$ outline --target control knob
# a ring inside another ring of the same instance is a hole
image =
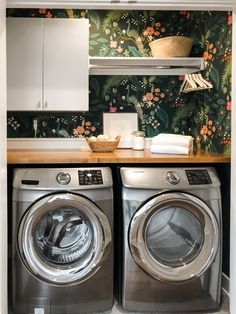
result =
[[[70,180],[71,182],[71,177],[69,173],[65,172],[60,172],[57,176],[56,178],[57,182],[61,185],[65,185],[69,184]]]
[[[165,174],[165,178],[167,182],[173,185],[175,185],[179,183],[180,179],[178,175],[178,174],[173,171],[170,171]]]

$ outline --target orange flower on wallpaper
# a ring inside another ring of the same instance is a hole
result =
[[[111,40],[110,43],[110,48],[117,48],[117,41]]]
[[[205,125],[204,124],[200,132],[202,135],[206,135],[208,131],[208,127]]]
[[[47,11],[46,17],[48,18],[52,18],[53,16],[50,11],[48,13]]]
[[[79,134],[83,134],[84,132],[84,127],[82,126],[76,126],[78,127],[74,130]]]
[[[232,25],[232,15],[229,15],[228,18],[227,24],[230,25]]]
[[[41,9],[43,8],[39,9],[39,13],[42,14],[46,14],[46,9]]]
[[[150,101],[153,100],[154,96],[152,93],[146,93],[146,95],[144,97],[148,100]]]
[[[153,27],[147,27],[146,32],[147,30],[148,35],[153,35],[154,34],[154,30]]]
[[[227,111],[231,111],[231,101],[228,101],[226,105],[226,107]]]
[[[209,52],[205,51],[203,56],[205,61],[206,60],[208,59],[208,53]]]

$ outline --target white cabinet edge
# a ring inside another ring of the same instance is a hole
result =
[[[84,138],[8,138],[7,143],[7,148],[10,149],[30,149],[34,150],[55,149],[67,150],[72,149],[89,149],[87,144]],[[145,138],[145,148],[150,148],[151,144],[151,138]]]

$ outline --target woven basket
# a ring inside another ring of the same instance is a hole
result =
[[[120,140],[120,136],[117,136],[114,141],[92,141],[88,138],[86,138],[86,140],[90,148],[93,152],[112,152],[116,149],[118,145]]]
[[[166,57],[164,58],[173,57],[187,57],[190,55],[193,43],[193,39],[191,37],[181,36],[171,36],[167,37],[155,40],[149,43],[153,57]]]

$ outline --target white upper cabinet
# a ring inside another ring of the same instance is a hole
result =
[[[43,47],[43,36],[42,19],[25,19],[27,18],[17,19],[11,18],[6,21],[7,25],[6,29],[7,41],[7,104],[8,110],[33,110],[40,109],[42,105],[42,86],[43,74],[42,69]]]
[[[17,111],[32,111],[36,110],[59,111],[84,111],[88,110],[88,61],[89,23],[87,19],[42,19],[20,18],[9,18],[7,21],[7,69],[8,79],[7,83],[8,95],[8,110]]]
[[[36,8],[40,7],[47,8],[76,8],[99,9],[126,9],[130,10],[135,9],[148,9],[171,10],[175,9],[202,10],[230,10],[234,6],[236,6],[235,0],[168,0],[170,1],[164,0],[47,0],[6,0],[7,7],[12,8]]]

